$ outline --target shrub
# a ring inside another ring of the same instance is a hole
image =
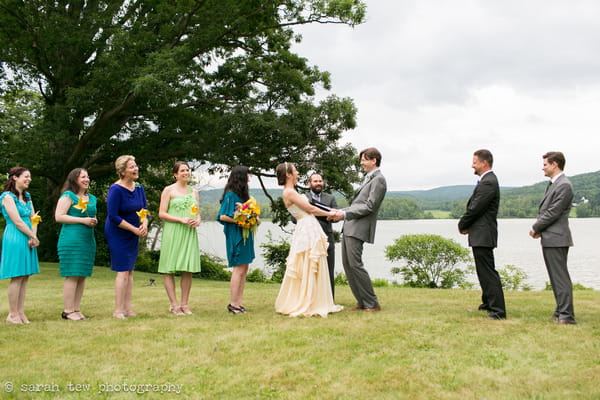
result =
[[[227,264],[224,264],[224,260],[216,256],[209,255],[201,252],[201,272],[193,275],[198,275],[204,279],[223,281],[229,281],[231,278],[231,273],[223,268],[227,268]]]
[[[272,271],[271,276],[271,280],[278,283],[282,282],[286,267],[286,261],[290,248],[290,244],[284,239],[273,241],[270,231],[267,235],[268,242],[264,243],[260,246],[263,250],[262,254],[267,266],[271,267]]]
[[[346,286],[348,285],[348,281],[346,275],[342,272],[338,272],[340,273],[335,274],[334,281],[334,285],[337,286]]]
[[[388,281],[387,280],[378,278],[379,279],[374,279],[372,282],[373,287],[388,287],[389,285]]]
[[[138,271],[142,272],[157,273],[160,255],[160,251],[154,250],[147,250],[140,252],[136,261],[135,268]]]
[[[252,270],[247,274],[246,279],[247,282],[258,282],[262,283],[267,282],[271,282],[271,281],[266,275],[262,269],[257,268]]]
[[[413,235],[404,235],[394,241],[392,245],[386,247],[386,258],[392,261],[405,260],[406,265],[399,268],[392,268],[391,273],[396,274],[401,274],[406,285],[413,287],[448,288],[469,284],[466,280],[467,271],[458,268],[456,264],[469,262],[471,259],[469,250],[452,240],[437,235],[427,234],[417,234]]]
[[[527,291],[532,289],[532,287],[524,282],[528,277],[525,271],[513,265],[505,265],[504,268],[499,268],[498,272],[501,278],[502,284],[504,290],[520,290]]]

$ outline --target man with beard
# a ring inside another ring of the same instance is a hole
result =
[[[321,175],[317,173],[313,173],[308,180],[308,186],[310,191],[305,194],[311,202],[316,202],[337,210],[338,206],[334,196],[330,194],[323,192],[323,179]],[[335,295],[335,285],[334,281],[335,277],[334,271],[335,267],[335,242],[332,225],[332,221],[328,221],[326,217],[317,216],[316,217],[328,239],[328,254],[327,258],[332,294]]]

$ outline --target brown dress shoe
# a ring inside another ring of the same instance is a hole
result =
[[[369,308],[364,308],[363,311],[366,312],[372,312],[381,311],[381,307],[379,306],[375,306],[377,307]]]
[[[350,308],[349,307],[349,311],[359,311],[364,309],[364,308],[357,305],[357,306]]]

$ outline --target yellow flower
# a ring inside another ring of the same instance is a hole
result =
[[[138,211],[135,213],[139,216],[140,222],[140,223],[144,222],[144,221],[148,215],[149,216],[150,214],[148,210],[144,208],[143,208]]]
[[[199,210],[198,211],[198,207],[196,205],[192,205],[191,208],[191,214],[193,215],[197,215]]]
[[[72,208],[79,209],[81,213],[83,213],[87,210],[87,206],[89,203],[88,201],[84,201],[83,198],[84,197],[78,197],[78,201],[77,205],[73,206],[74,207]]]
[[[42,222],[42,217],[38,215],[39,213],[39,211],[35,213],[33,217],[31,217],[32,226],[35,227],[41,222]]]

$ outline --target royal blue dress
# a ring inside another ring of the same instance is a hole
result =
[[[78,223],[74,224],[63,224],[60,233],[57,245],[59,259],[60,273],[62,277],[90,277],[92,274],[96,251],[96,243],[94,233],[94,228]],[[68,197],[71,201],[71,205],[68,210],[67,215],[78,218],[96,217],[97,213],[97,198],[91,194],[88,194],[89,203],[84,211],[76,208],[79,198],[76,194],[71,191],[65,191],[60,197]]]
[[[220,221],[219,216],[226,215],[233,218],[235,211],[236,203],[243,203],[242,199],[232,191],[228,191],[224,197],[218,214],[217,219],[224,227],[224,231],[226,239],[226,250],[229,267],[251,263],[255,258],[253,234],[251,230],[244,244],[242,233],[242,228],[236,224]]]
[[[111,270],[120,272],[125,271],[130,271],[134,269],[139,250],[139,237],[128,230],[117,227],[124,220],[134,226],[138,227],[141,225],[139,216],[135,213],[143,209],[147,209],[148,205],[144,189],[141,184],[136,183],[133,192],[120,185],[114,183],[109,189],[107,197],[107,217],[104,229],[105,237],[109,248],[111,259]]]
[[[3,215],[6,221],[5,229],[2,238],[2,252],[0,264],[0,279],[5,279],[36,274],[40,272],[36,248],[30,248],[28,244],[29,240],[28,236],[21,232],[10,218],[2,203],[6,196],[12,197],[16,205],[17,210],[21,218],[30,229],[32,228],[31,220],[32,206],[30,194],[25,193],[26,203],[21,202],[15,194],[11,192],[3,192],[0,196],[0,206]]]

